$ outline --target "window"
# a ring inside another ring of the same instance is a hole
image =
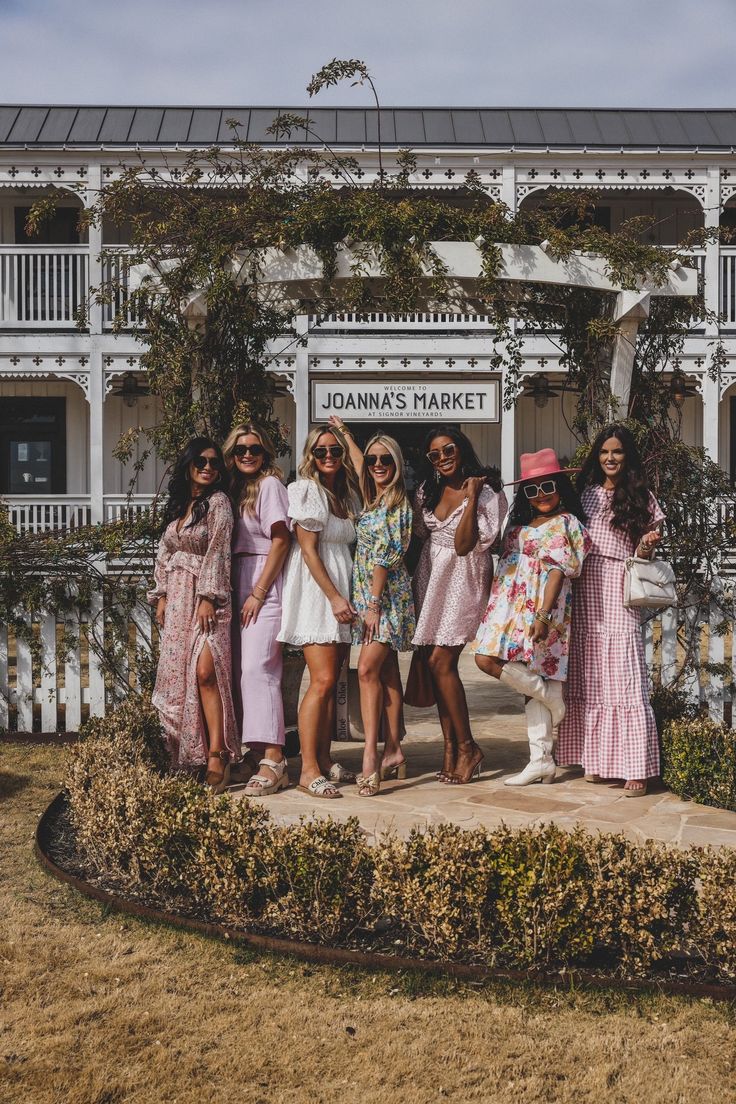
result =
[[[66,400],[62,398],[4,398],[0,405],[0,494],[21,495],[41,495],[62,494],[66,492]]]
[[[30,206],[20,206],[15,208],[15,243],[21,245],[34,245],[79,244],[80,238],[78,227],[80,209],[75,207],[59,207],[40,225],[38,234],[30,235],[26,232],[26,221],[31,210]]]

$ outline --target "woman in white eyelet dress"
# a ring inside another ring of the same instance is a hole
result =
[[[354,520],[359,500],[358,479],[340,431],[326,424],[313,430],[307,438],[297,480],[288,487],[289,513],[296,537],[284,573],[282,619],[278,640],[303,649],[309,673],[309,686],[300,706],[298,722],[302,764],[298,789],[313,797],[334,799],[342,796],[334,783],[355,781],[355,776],[331,759],[330,748],[335,719],[335,693],[342,666],[348,655],[356,612],[350,601],[352,570],[352,550],[356,537]]]

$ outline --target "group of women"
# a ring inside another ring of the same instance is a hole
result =
[[[262,797],[288,787],[281,681],[283,644],[303,648],[310,679],[297,718],[302,758],[298,789],[316,798],[339,799],[341,784],[357,783],[359,795],[374,797],[388,777],[405,778],[403,695],[397,653],[415,651],[412,666],[426,673],[436,703],[445,747],[438,780],[449,785],[467,784],[480,775],[483,753],[473,737],[458,659],[470,643],[479,669],[524,695],[531,762],[506,785],[551,782],[557,765],[582,765],[586,780],[624,779],[626,795],[639,796],[659,773],[657,733],[649,700],[638,610],[623,607],[624,565],[630,555],[652,556],[663,516],[648,488],[635,442],[625,426],[609,425],[600,432],[574,484],[551,448],[524,455],[510,511],[496,469],[482,467],[468,438],[453,426],[438,426],[427,435],[418,490],[410,504],[400,448],[393,438],[379,432],[360,450],[349,427],[334,416],[307,437],[296,481],[285,487],[272,442],[263,428],[253,424],[235,426],[222,448],[203,436],[189,442],[174,467],[151,597],[162,634],[154,698],[174,768],[204,771],[207,785],[220,793],[234,780],[245,784],[245,794]],[[351,644],[360,646],[358,674],[365,740],[362,768],[357,777],[331,758],[336,686]],[[412,579],[405,565],[418,556]],[[491,551],[501,551],[494,575]]]

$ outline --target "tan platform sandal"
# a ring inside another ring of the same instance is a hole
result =
[[[253,776],[245,787],[243,792],[247,796],[264,796],[281,791],[289,787],[289,779],[287,771],[288,763],[285,758],[278,762],[264,758],[259,761],[259,773]],[[260,772],[262,768],[269,768],[276,777],[272,778]]]
[[[398,780],[405,780],[407,776],[407,763],[404,761],[391,767],[385,767],[381,763],[380,770],[380,777],[381,781],[385,781],[394,778]]]

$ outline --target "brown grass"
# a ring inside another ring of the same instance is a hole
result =
[[[49,878],[31,857],[32,837],[37,817],[53,795],[63,771],[61,749],[5,745],[0,770],[0,1000],[0,1101],[30,1104],[342,1104],[451,1100],[534,1104],[538,1102],[682,1104],[736,1099],[736,1010],[704,1001],[561,992],[493,986],[477,987],[407,975],[378,976],[251,955],[209,940],[111,914]]]

